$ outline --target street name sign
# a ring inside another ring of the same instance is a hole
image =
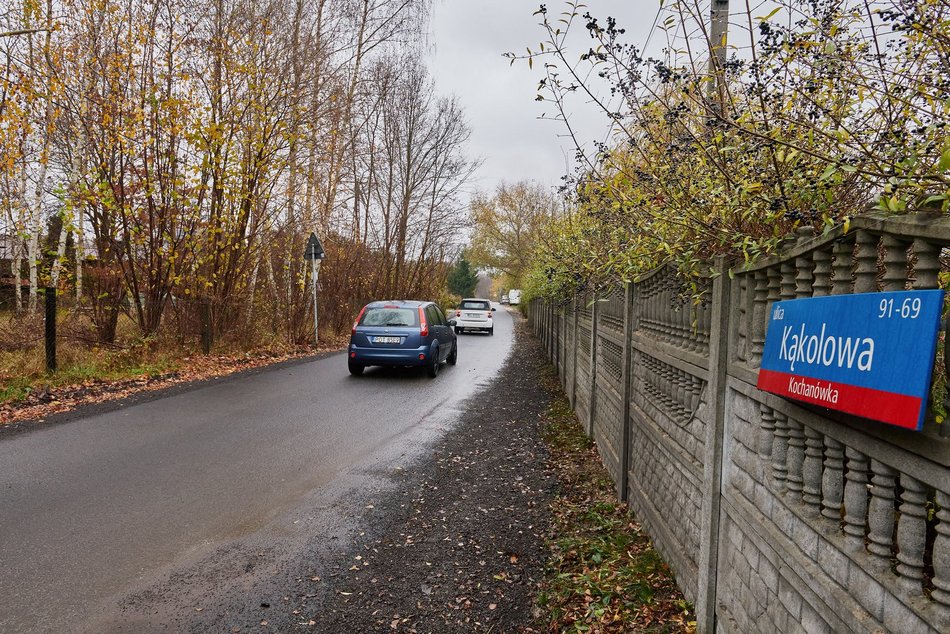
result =
[[[916,431],[921,430],[927,405],[944,295],[943,290],[922,290],[826,296],[774,302],[769,315],[765,345],[757,383],[757,388],[782,396]]]

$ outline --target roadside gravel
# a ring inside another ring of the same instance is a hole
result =
[[[374,529],[348,551],[317,601],[296,601],[301,617],[294,626],[306,631],[311,620],[318,632],[413,632],[420,633],[473,632],[534,632],[534,597],[548,553],[544,540],[556,480],[547,467],[547,451],[542,441],[541,418],[551,399],[541,386],[539,372],[545,363],[538,342],[528,335],[526,321],[516,316],[515,350],[497,379],[468,403],[459,423],[432,449],[431,456],[405,477],[381,508],[373,508]]]

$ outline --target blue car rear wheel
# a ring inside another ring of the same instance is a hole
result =
[[[428,375],[432,378],[436,378],[438,375],[440,367],[439,356],[439,351],[438,347],[433,349],[431,363],[427,367],[427,371]]]

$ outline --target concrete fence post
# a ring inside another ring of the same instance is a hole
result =
[[[597,337],[599,312],[596,291],[592,293],[592,308],[591,312],[592,316],[590,350],[590,398],[588,411],[587,432],[589,437],[593,438],[593,426],[595,418],[596,390],[596,383],[597,373],[596,369],[597,357]]]
[[[578,355],[579,346],[578,337],[578,304],[576,293],[572,300],[571,308],[573,320],[572,327],[572,369],[571,384],[569,392],[569,399],[572,410],[576,408],[577,373]]]
[[[553,302],[549,301],[547,303],[546,319],[547,341],[546,339],[547,347],[547,351],[549,360],[554,361],[553,356]]]
[[[712,421],[706,430],[703,463],[703,476],[697,599],[696,598],[697,630],[703,634],[711,634],[715,632],[721,492],[724,436],[725,432],[725,404],[727,393],[727,374],[729,355],[729,341],[731,310],[729,299],[731,295],[730,280],[724,258],[720,257],[716,260],[716,276],[713,282],[709,356],[709,382],[707,393],[714,400]]]
[[[561,382],[562,388],[567,392],[567,373],[566,350],[568,344],[566,335],[567,325],[567,320],[566,305],[562,303],[562,309],[560,315],[560,334],[561,338],[560,342],[561,372],[562,370]]]
[[[550,308],[550,304],[549,300],[545,300],[542,315],[543,343],[548,360],[550,361],[550,326],[549,322]]]
[[[627,282],[624,288],[624,310],[623,333],[622,369],[621,373],[622,387],[621,421],[622,427],[620,453],[621,459],[620,480],[619,484],[621,501],[627,502],[628,497],[628,477],[630,457],[630,401],[632,393],[633,372],[632,363],[632,336],[634,325],[633,299],[634,287],[633,283]]]
[[[545,343],[546,351],[549,361],[553,361],[552,357],[551,340],[551,303],[549,299],[546,303],[546,308],[544,316],[545,322],[545,333],[546,331]]]

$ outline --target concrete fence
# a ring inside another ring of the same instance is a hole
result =
[[[528,315],[558,372],[577,416],[593,439],[622,499],[627,501],[673,570],[683,592],[695,603],[700,632],[949,632],[950,624],[950,423],[937,424],[931,415],[922,432],[911,432],[788,400],[755,388],[772,301],[826,295],[940,287],[941,251],[950,244],[950,220],[928,212],[899,217],[868,216],[853,220],[848,234],[841,227],[823,236],[791,241],[780,255],[728,273],[723,266],[706,285],[702,303],[690,301],[676,272],[664,267],[626,287],[578,296],[568,303],[534,300]],[[934,375],[945,370],[941,351]]]

